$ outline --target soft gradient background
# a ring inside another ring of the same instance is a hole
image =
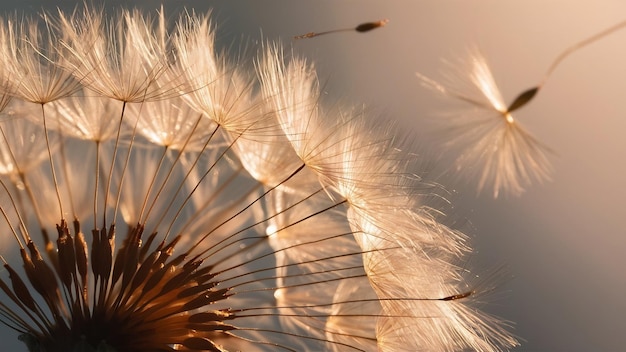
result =
[[[455,218],[468,218],[477,253],[471,260],[478,268],[493,267],[505,263],[514,277],[499,284],[498,293],[485,298],[488,310],[516,323],[515,333],[525,341],[519,351],[623,351],[626,280],[624,270],[626,247],[626,74],[626,29],[579,51],[564,61],[535,100],[515,115],[528,129],[555,151],[553,183],[534,186],[520,198],[491,199],[488,195],[477,196],[474,188],[445,175],[439,180],[450,188]],[[437,79],[442,59],[452,60],[470,45],[477,45],[486,56],[506,100],[510,101],[523,90],[537,84],[554,58],[570,45],[626,18],[626,1],[537,0],[515,1],[488,0],[424,1],[322,0],[308,1],[172,1],[164,1],[166,10],[173,11],[188,7],[203,11],[212,6],[218,28],[218,37],[223,47],[247,47],[253,53],[262,39],[281,40],[295,51],[314,60],[330,97],[372,108],[374,118],[399,121],[425,147],[426,155],[436,159],[443,153],[431,144],[434,136],[431,121],[448,106],[420,84],[413,73],[417,71]],[[308,32],[355,26],[361,22],[389,18],[388,27],[366,34],[346,33],[293,42],[291,36]],[[0,4],[4,12],[34,12],[42,7],[42,1],[11,1]],[[149,10],[158,9],[161,1],[137,1],[136,5]],[[76,2],[62,1],[53,5],[71,9]],[[113,7],[120,1],[109,1],[106,6]],[[3,345],[4,351],[20,344]]]

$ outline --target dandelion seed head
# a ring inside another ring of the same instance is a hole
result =
[[[495,350],[516,345],[499,320],[470,308],[458,263],[469,250],[465,235],[442,224],[442,213],[429,205],[428,184],[407,169],[406,157],[390,129],[379,130],[366,123],[361,108],[324,108],[313,66],[298,58],[286,60],[279,44],[265,46],[256,65],[246,69],[241,61],[230,62],[214,50],[214,33],[208,16],[186,12],[173,27],[166,23],[163,8],[155,17],[127,9],[108,19],[102,11],[88,8],[41,18],[43,26],[0,25],[0,34],[13,38],[45,27],[44,34],[60,39],[44,51],[31,51],[39,65],[54,67],[50,77],[67,77],[66,87],[38,100],[18,91],[6,111],[14,111],[12,118],[0,118],[0,228],[11,237],[13,248],[2,245],[3,270],[0,274],[0,323],[17,333],[29,351],[113,350],[118,351],[335,350]],[[15,43],[10,40],[0,60],[11,61],[15,72],[32,67],[26,61],[21,68]]]

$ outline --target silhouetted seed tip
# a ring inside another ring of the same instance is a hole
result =
[[[6,264],[4,266],[7,271],[8,271],[10,280],[12,285],[13,291],[22,304],[29,308],[33,312],[37,311],[37,306],[27,287],[20,277],[10,265]]]
[[[469,291],[462,293],[453,295],[439,299],[442,301],[449,301],[461,299],[466,298],[476,293],[473,291]]]
[[[77,232],[74,238],[74,242],[76,259],[77,268],[79,273],[80,273],[81,277],[85,278],[87,274],[88,262],[88,256],[87,258],[88,248],[84,236],[81,232]]]
[[[388,19],[384,19],[377,21],[373,22],[369,22],[363,23],[357,26],[355,29],[358,32],[365,32],[370,31],[377,28],[385,26],[389,21]]]
[[[537,93],[540,87],[534,87],[523,92],[519,95],[517,97],[510,105],[507,109],[507,112],[512,112],[522,107],[532,100]]]
[[[367,22],[360,24],[354,28],[347,28],[330,30],[322,32],[309,32],[305,34],[294,36],[295,40],[315,37],[328,34],[349,31],[356,31],[362,33],[370,31],[377,28],[385,26],[389,21],[388,19],[385,19],[372,22]]]

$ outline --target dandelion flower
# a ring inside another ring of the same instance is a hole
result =
[[[208,17],[184,14],[171,34],[136,12],[112,19],[109,28],[116,28],[115,48],[103,58],[79,47],[82,34],[98,53],[105,34],[98,25],[83,32],[81,25],[98,23],[99,11],[88,10],[50,20],[58,31],[79,28],[61,48],[75,64],[53,62],[80,79],[80,89],[49,104],[49,124],[30,116],[28,98],[20,94],[0,115],[1,146],[0,161],[0,227],[13,241],[13,246],[4,245],[0,257],[5,268],[0,274],[0,323],[17,333],[29,351],[224,351],[228,350],[439,351],[496,351],[518,345],[502,321],[477,311],[471,303],[478,290],[465,284],[458,264],[469,250],[465,236],[441,223],[440,213],[428,201],[435,190],[407,168],[405,154],[394,145],[391,131],[366,123],[360,110],[324,108],[313,66],[298,58],[285,60],[279,45],[271,45],[261,54],[254,74],[225,64],[214,51]],[[205,59],[182,75],[195,90],[170,97],[157,78],[144,71],[130,79],[141,84],[127,85],[119,79],[129,63],[126,50],[138,39],[119,35],[117,20],[144,38],[174,38],[175,53],[190,63],[200,56],[192,44],[202,42]],[[89,74],[118,78],[97,82]],[[43,143],[40,133],[50,137]]]
[[[531,183],[549,180],[552,167],[548,157],[549,149],[524,129],[512,113],[531,99],[538,89],[531,89],[523,93],[508,106],[504,102],[487,63],[478,50],[472,50],[467,61],[463,62],[448,77],[448,83],[442,84],[418,73],[417,75],[426,86],[444,95],[471,105],[471,110],[466,110],[445,119],[446,146],[459,148],[461,152],[456,161],[457,169],[464,173],[477,178],[479,192],[490,187],[495,198],[502,192],[519,196]]]

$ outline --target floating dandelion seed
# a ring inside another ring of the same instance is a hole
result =
[[[468,250],[464,235],[443,225],[427,201],[434,189],[405,168],[406,157],[392,142],[393,136],[366,122],[358,110],[327,110],[321,105],[319,87],[313,67],[300,59],[284,60],[281,47],[269,45],[256,64],[256,74],[247,74],[241,64],[215,55],[213,29],[206,15],[183,14],[173,32],[165,34],[162,11],[156,20],[128,10],[109,20],[100,19],[102,13],[88,9],[54,19],[44,16],[43,34],[65,38],[55,52],[63,55],[45,57],[50,73],[81,85],[56,92],[46,110],[49,123],[43,124],[28,95],[5,84],[5,90],[16,96],[1,112],[0,213],[2,234],[13,238],[18,251],[3,250],[4,273],[0,279],[0,321],[19,335],[29,351],[145,351],[306,350],[367,351],[375,350],[494,351],[518,345],[501,321],[481,313],[470,305],[478,290],[464,284],[459,266]],[[2,60],[21,73],[14,48],[4,46]]]
[[[372,22],[366,22],[359,25],[353,28],[347,28],[337,29],[321,32],[309,32],[305,34],[294,36],[294,39],[298,40],[299,39],[304,39],[311,38],[323,35],[341,32],[355,31],[361,33],[370,31],[377,28],[385,26],[389,21],[388,19],[385,19]]]
[[[527,186],[534,182],[541,182],[549,179],[552,167],[546,155],[550,150],[522,128],[518,121],[511,114],[529,103],[537,94],[560,63],[572,53],[626,26],[625,20],[575,44],[563,51],[553,62],[539,84],[520,93],[510,105],[506,106],[485,59],[478,50],[471,50],[468,62],[462,62],[446,84],[439,83],[419,73],[415,73],[424,85],[443,94],[470,104],[479,111],[469,111],[453,117],[446,124],[444,128],[450,132],[446,145],[459,146],[464,149],[456,161],[458,170],[478,174],[478,191],[492,187],[494,198],[498,197],[501,191],[516,195],[521,194]],[[469,77],[463,70],[467,68],[470,72]]]
[[[477,175],[479,192],[486,188],[492,188],[494,197],[498,197],[501,191],[518,196],[532,181],[541,182],[549,179],[551,167],[547,154],[550,150],[528,133],[512,115],[512,111],[519,109],[534,97],[538,89],[534,88],[522,93],[507,107],[494,80],[488,65],[478,50],[474,50],[470,53],[468,62],[463,62],[457,67],[448,84],[441,84],[427,77],[417,73],[418,78],[428,87],[443,94],[470,104],[472,109],[446,118],[444,127],[448,138],[445,142],[446,146],[461,148],[462,150],[456,161],[457,169],[464,173]]]

